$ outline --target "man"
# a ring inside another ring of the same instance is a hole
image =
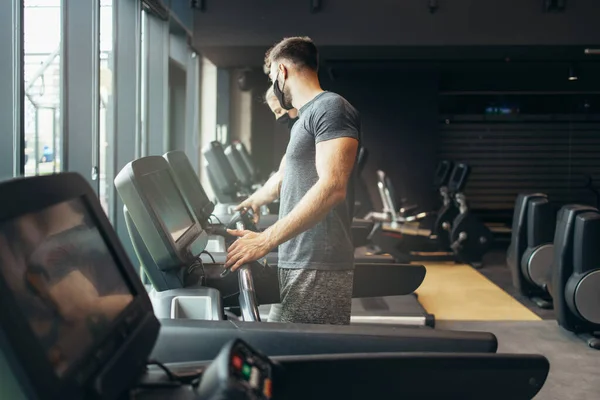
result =
[[[292,129],[291,138],[279,169],[263,187],[237,207],[252,208],[256,213],[261,206],[280,198],[280,213],[278,221],[262,233],[243,231],[229,231],[240,238],[229,248],[225,267],[234,270],[247,263],[261,258],[279,245],[278,271],[281,295],[281,321],[299,323],[349,324],[353,281],[354,253],[351,231],[353,203],[355,164],[360,137],[360,119],[358,113],[342,96],[322,90],[318,77],[318,52],[313,42],[307,37],[286,38],[268,51],[266,61],[275,96],[283,109],[297,108],[299,119]]]
[[[298,119],[298,111],[294,108],[289,110],[285,110],[280,104],[275,94],[272,85],[267,91],[265,95],[265,101],[266,103],[274,114],[277,122],[287,126],[290,131]]]

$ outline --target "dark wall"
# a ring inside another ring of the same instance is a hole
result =
[[[433,206],[435,199],[431,188],[436,159],[438,107],[437,103],[438,75],[435,71],[349,70],[342,69],[336,72],[337,78],[333,80],[326,74],[321,75],[322,85],[324,89],[339,93],[354,105],[361,114],[363,142],[370,152],[369,159],[363,175],[368,178],[369,191],[375,207],[380,208],[381,203],[376,192],[375,173],[378,168],[387,172],[395,186],[397,192],[410,200],[426,208]],[[281,126],[275,122],[267,106],[257,102],[253,114],[252,145],[254,158],[261,163],[261,169],[269,171],[275,168],[285,150],[289,136]]]
[[[363,145],[369,150],[369,158],[363,176],[367,178],[367,183],[375,207],[380,208],[381,204],[375,185],[375,174],[377,169],[383,169],[391,179],[398,196],[406,197],[409,201],[427,208],[431,207],[435,198],[432,194],[431,188],[436,159],[438,107],[437,103],[438,83],[438,75],[436,71],[420,70],[382,69],[346,71],[342,69],[336,72],[340,76],[332,82],[327,79],[323,82],[325,88],[338,92],[348,99],[361,112],[362,122]]]
[[[225,1],[208,1],[206,12],[194,11],[194,44],[210,55],[210,48],[221,47],[237,48],[239,54],[251,47],[266,47],[288,35],[310,35],[322,49],[331,46],[516,46],[543,45],[588,45],[600,42],[600,29],[598,23],[600,12],[600,0],[568,0],[566,11],[561,13],[543,13],[542,0],[463,0],[439,1],[440,9],[432,15],[427,8],[428,1],[350,0],[332,0],[322,1],[322,12],[310,13],[308,0],[289,0],[277,2],[262,0],[230,0]]]

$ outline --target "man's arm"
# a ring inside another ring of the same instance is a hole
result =
[[[238,210],[242,208],[252,208],[256,214],[261,206],[269,204],[279,198],[281,186],[283,179],[285,164],[285,153],[280,163],[279,169],[266,181],[264,185],[244,201],[235,208]]]
[[[319,178],[317,182],[304,196],[292,211],[285,217],[281,219],[264,232],[269,241],[269,247],[274,248],[314,226],[320,221],[336,206],[345,200],[348,181],[353,170],[358,147],[358,141],[350,137],[341,137],[335,139],[319,142],[316,146],[316,167]]]

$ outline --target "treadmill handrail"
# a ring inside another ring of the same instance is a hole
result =
[[[345,326],[278,323],[261,323],[237,321],[210,321],[179,319],[160,319],[161,331],[151,357],[162,362],[181,362],[213,359],[225,343],[236,338],[240,338],[269,356],[357,353],[412,352],[488,353],[496,353],[498,344],[496,336],[491,333],[442,330],[408,327],[363,325],[359,326]]]

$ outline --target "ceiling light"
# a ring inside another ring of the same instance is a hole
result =
[[[577,81],[578,79],[578,77],[576,73],[574,68],[570,66],[568,80],[571,81]]]

